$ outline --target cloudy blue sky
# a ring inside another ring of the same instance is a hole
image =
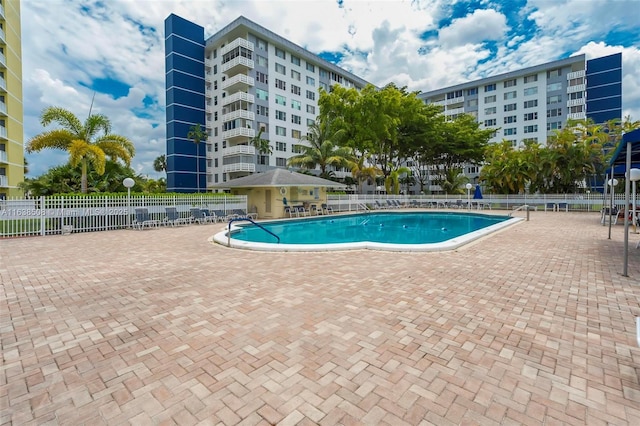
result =
[[[165,152],[164,20],[171,12],[204,26],[206,38],[236,18],[242,15],[379,86],[392,82],[410,89],[426,91],[583,53],[589,58],[623,52],[623,114],[640,120],[640,27],[637,20],[640,0],[494,0],[460,1],[453,0],[375,1],[345,0],[62,0],[22,0],[23,64],[25,141],[44,130],[39,123],[40,111],[51,105],[65,107],[81,118],[87,115],[95,91],[93,112],[106,114],[113,121],[113,131],[133,139],[138,151],[132,165],[140,174],[158,177],[152,167],[153,159]],[[65,163],[68,158],[64,152],[49,151],[28,156],[31,177],[39,175],[52,166]]]

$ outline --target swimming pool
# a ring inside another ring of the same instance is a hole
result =
[[[330,250],[371,249],[397,251],[427,251],[450,250],[515,223],[523,219],[506,216],[475,213],[424,212],[370,212],[372,213],[325,216],[290,220],[281,220],[259,223],[265,228],[280,238],[280,244],[275,237],[264,230],[252,224],[236,223],[232,224],[231,238],[228,237],[226,229],[212,237],[215,242],[237,248],[274,251],[326,251]]]

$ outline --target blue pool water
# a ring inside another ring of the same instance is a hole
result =
[[[441,243],[513,219],[507,216],[502,216],[467,213],[417,212],[376,212],[363,214],[326,216],[322,217],[261,223],[262,226],[280,237],[280,245],[324,245],[366,242],[401,245],[417,245]],[[232,232],[232,239],[257,243],[277,243],[276,238],[256,226],[241,224],[237,232]]]

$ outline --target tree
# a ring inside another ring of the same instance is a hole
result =
[[[199,145],[201,141],[206,140],[207,135],[204,130],[199,123],[198,124],[191,126],[187,134],[187,138],[194,142],[196,146],[197,150],[196,161],[197,171],[196,175],[197,181],[197,192],[200,193],[200,177],[199,166],[200,162]]]
[[[367,164],[367,157],[364,155],[360,155],[357,160],[351,163],[351,172],[353,177],[356,181],[358,186],[358,192],[361,193],[363,192],[363,183],[368,180],[375,180],[375,178],[381,174],[380,170],[376,167]]]
[[[128,166],[135,153],[134,144],[126,137],[111,133],[111,123],[105,115],[99,114],[90,115],[83,124],[74,114],[67,110],[59,107],[48,107],[43,112],[40,120],[43,127],[55,122],[63,128],[44,132],[32,138],[27,144],[27,152],[37,152],[45,148],[49,148],[66,150],[69,154],[69,161],[72,166],[81,165],[81,193],[87,193],[87,184],[88,167],[89,163],[100,176],[105,172],[106,156],[115,161],[122,160]]]
[[[269,140],[262,138],[263,129],[260,129],[258,133],[255,137],[251,139],[250,143],[255,147],[259,155],[270,154],[273,152],[272,147]]]
[[[166,156],[167,155],[163,154],[159,156],[154,160],[153,167],[156,172],[166,172],[167,166],[166,160]]]
[[[334,141],[339,139],[339,134],[332,131],[330,124],[322,121],[317,121],[310,125],[308,134],[301,140],[306,140],[311,146],[303,146],[303,153],[289,158],[288,165],[301,168],[310,169],[320,168],[320,176],[324,178],[329,178],[333,172],[327,169],[329,166],[338,167],[348,167],[353,158],[352,150],[347,147],[339,147]]]

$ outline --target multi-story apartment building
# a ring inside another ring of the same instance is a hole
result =
[[[22,81],[21,31],[20,0],[0,0],[0,199],[22,195],[22,191],[17,187],[24,179],[23,119]]]
[[[515,146],[520,146],[526,140],[532,140],[544,144],[553,131],[564,127],[568,119],[580,119],[591,118],[596,123],[622,118],[622,76],[621,53],[585,61],[585,56],[581,55],[453,86],[423,93],[419,96],[426,102],[443,106],[445,115],[451,119],[462,113],[472,114],[486,128],[498,128],[491,142],[509,140]]]
[[[274,167],[285,167],[289,158],[302,152],[303,138],[319,112],[318,106],[319,88],[329,90],[330,85],[339,84],[348,87],[363,88],[367,82],[255,23],[243,17],[238,18],[205,41],[203,27],[171,14],[165,21],[166,38],[167,144],[167,187],[169,191],[191,192]],[[189,128],[202,123],[208,136],[203,146],[197,146],[188,139]],[[258,137],[269,140],[271,152],[259,152],[251,141]]]

